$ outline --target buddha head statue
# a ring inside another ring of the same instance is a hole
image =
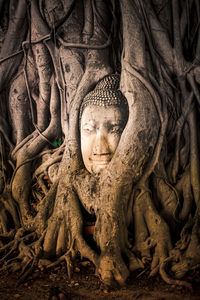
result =
[[[83,100],[80,110],[80,127],[81,149],[82,156],[85,167],[90,173],[97,174],[101,172],[108,165],[112,158],[118,145],[120,138],[128,119],[128,102],[119,89],[119,83],[120,79],[119,75],[108,75],[98,82],[94,90],[87,94]]]

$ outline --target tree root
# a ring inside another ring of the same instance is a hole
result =
[[[13,239],[16,233],[16,229],[12,229],[14,230],[11,230],[8,232],[1,234],[0,235],[0,241],[5,242],[9,241],[9,240]]]
[[[171,269],[174,273],[176,278],[181,278],[189,271],[193,268],[197,268],[199,266],[200,260],[200,252],[199,254],[200,245],[199,232],[200,232],[199,228],[200,220],[198,213],[196,213],[195,217],[192,219],[188,221],[188,222],[183,229],[181,235],[182,239],[178,242],[176,247],[179,252],[178,253],[177,258],[177,262],[173,265]]]
[[[17,285],[19,285],[24,282],[29,275],[30,274],[31,274],[34,268],[38,263],[40,256],[41,258],[42,250],[42,243],[44,239],[45,233],[47,231],[44,231],[40,238],[35,242],[28,246],[24,245],[23,244],[24,248],[23,247],[22,251],[21,255],[25,256],[24,261],[26,258],[27,262],[26,264],[23,268],[18,280]]]
[[[185,281],[178,280],[170,278],[168,274],[167,274],[165,269],[168,264],[173,261],[174,257],[172,256],[167,258],[161,262],[159,272],[160,270],[160,274],[163,280],[167,283],[172,285],[176,285],[183,286],[187,288],[191,291],[193,290],[192,285],[189,283]]]
[[[72,277],[72,273],[73,267],[72,260],[73,254],[71,254],[71,250],[72,249],[68,250],[65,254],[60,257],[54,262],[47,265],[46,264],[46,269],[48,269],[52,268],[56,266],[64,261],[66,263],[67,269],[67,274],[70,281]]]
[[[14,239],[5,245],[0,248],[0,253],[2,253],[11,248],[6,254],[2,257],[0,262],[3,263],[12,253],[18,249],[18,245],[22,242],[26,242],[32,239],[36,238],[37,234],[34,232],[32,232],[24,236],[23,235],[25,231],[24,228],[20,228],[16,233]]]
[[[11,226],[14,227],[20,227],[20,216],[18,206],[14,199],[12,198],[9,186],[7,185],[4,189],[4,191],[2,195],[0,195],[0,215],[1,225],[4,233],[9,231]],[[12,218],[12,223],[14,224],[11,224],[10,217]]]
[[[24,281],[27,277],[32,271],[34,266],[35,260],[33,257],[34,257],[34,251],[29,246],[25,245],[23,241],[21,241],[17,249],[19,252],[18,256],[8,260],[5,262],[3,267],[1,270],[1,271],[6,270],[13,270],[11,271],[21,270],[18,281],[17,282],[17,286]],[[5,256],[4,259],[6,258]]]
[[[45,234],[45,230],[38,240],[29,244],[25,243],[31,239],[35,239],[37,236],[35,232],[30,233],[24,236],[25,230],[21,227],[16,234],[13,241],[6,245],[6,247],[0,249],[5,251],[10,245],[11,249],[7,253],[7,254],[2,257],[0,261],[1,265],[3,262],[3,266],[0,271],[10,270],[15,271],[21,270],[18,281],[17,280],[17,285],[21,284],[32,272],[34,268],[37,264],[42,253],[42,244]],[[14,253],[18,253],[16,257],[11,257],[16,254]]]
[[[133,213],[135,221],[134,225],[135,235],[135,240],[134,251],[139,252],[141,256],[149,259],[151,258],[150,253],[153,253],[152,259],[150,276],[154,276],[159,270],[160,263],[166,258],[167,258],[172,247],[168,225],[165,222],[161,217],[154,206],[151,198],[149,192],[143,191],[136,197],[133,209]]]

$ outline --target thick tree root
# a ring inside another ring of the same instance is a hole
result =
[[[3,193],[0,196],[0,225],[3,232],[9,232],[11,228],[19,228],[20,226],[20,215],[18,206],[16,202],[12,197],[10,189],[11,188],[7,185],[4,189]],[[11,221],[10,219],[12,219],[12,223]]]
[[[170,278],[168,274],[167,274],[165,269],[169,263],[173,261],[174,257],[169,257],[167,258],[163,261],[161,262],[159,271],[162,278],[165,282],[172,285],[176,285],[183,286],[187,288],[191,291],[193,290],[192,285],[189,283],[185,281],[174,279]]]
[[[176,248],[174,249],[174,253],[177,253],[176,257],[177,255],[176,263],[174,263],[171,269],[174,273],[175,278],[183,278],[184,275],[188,272],[194,268],[198,268],[198,267],[200,263],[200,231],[199,226],[200,222],[200,218],[197,210],[195,217],[192,219],[190,219],[183,229],[181,235],[182,239],[178,242]]]
[[[100,277],[103,282],[104,283],[109,286],[115,286],[116,284],[123,285],[124,285],[126,280],[130,273],[124,263],[121,257],[117,257],[114,255],[110,255],[105,254],[101,255],[100,260],[99,267],[97,271],[100,275]]]
[[[151,259],[150,250],[152,254],[153,253],[150,276],[154,276],[159,270],[160,263],[166,258],[167,258],[172,247],[170,237],[169,229],[166,223],[161,217],[154,206],[150,195],[146,187],[145,191],[141,191],[139,195],[136,198],[133,207],[134,220],[135,240],[134,250],[136,253],[139,252],[142,258]]]
[[[46,268],[48,269],[54,267],[59,264],[63,262],[63,260],[66,264],[67,268],[67,272],[69,280],[71,280],[73,270],[73,266],[72,262],[76,255],[76,253],[74,249],[74,244],[71,239],[71,235],[70,234],[70,239],[69,243],[70,247],[66,252],[65,254],[61,256],[54,262],[49,262],[49,264],[46,264]]]

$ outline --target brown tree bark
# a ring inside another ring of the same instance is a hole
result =
[[[5,268],[15,268],[14,261],[9,259],[16,249],[20,249],[18,257],[23,271],[20,281],[26,278],[40,259],[44,257],[67,262],[69,277],[71,262],[77,252],[92,261],[103,282],[110,285],[124,284],[131,271],[146,267],[145,260],[151,260],[151,277],[159,271],[164,280],[169,283],[187,285],[184,281],[173,280],[167,275],[166,266],[169,261],[175,278],[181,279],[191,269],[199,266],[199,255],[194,254],[199,246],[199,194],[200,190],[199,167],[199,68],[198,64],[200,40],[198,1],[143,1],[139,0],[105,1],[98,0],[14,1],[0,2],[1,17],[0,85],[0,234],[1,245],[0,252]],[[79,111],[83,99],[105,75],[120,72],[120,90],[127,99],[129,108],[129,118],[115,153],[107,168],[98,176],[94,176],[85,169],[81,155],[79,124]],[[96,244],[96,248],[89,244],[84,234],[85,219],[84,210],[96,218],[93,240]]]

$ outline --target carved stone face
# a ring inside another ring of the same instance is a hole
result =
[[[80,129],[81,141],[81,149],[83,161],[87,170],[91,173],[98,173],[108,165],[111,160],[119,142],[121,135],[126,123],[125,117],[123,112],[117,107],[112,106],[104,107],[94,106],[93,105],[85,107],[81,119]]]

